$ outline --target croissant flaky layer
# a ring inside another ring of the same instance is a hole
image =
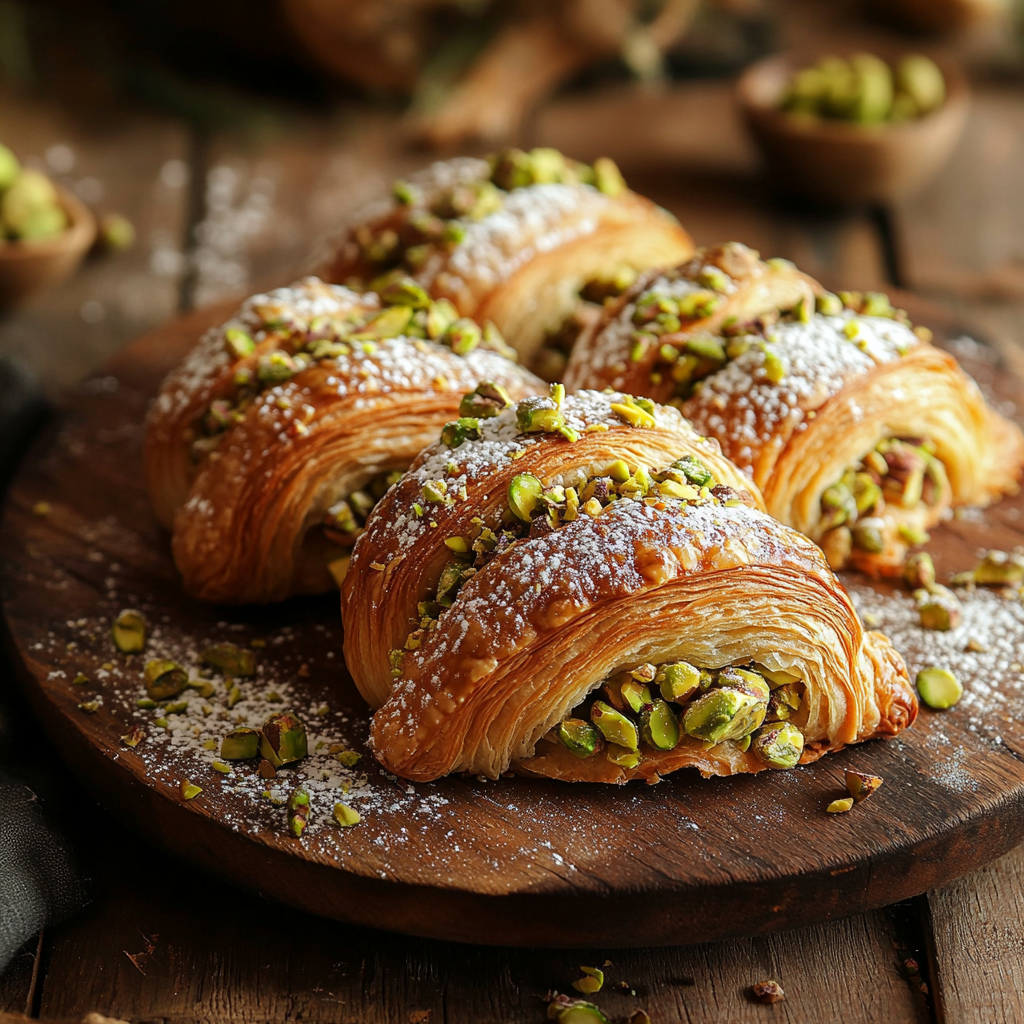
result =
[[[562,402],[565,425],[608,426],[570,439],[551,432],[524,434],[506,412],[448,455],[460,462],[455,501],[419,517],[417,499],[446,454],[429,450],[375,511],[357,548],[343,594],[347,660],[375,711],[372,734],[375,753],[388,769],[408,779],[429,780],[459,770],[496,777],[509,770],[575,781],[654,781],[675,768],[692,766],[709,775],[791,766],[872,736],[893,735],[912,723],[918,709],[902,660],[881,634],[864,632],[846,594],[814,544],[758,511],[735,470],[664,407],[654,407],[655,426],[616,425],[599,408],[632,408],[621,395],[586,394]],[[366,672],[384,645],[392,646],[393,679]]]
[[[495,322],[528,366],[533,364],[548,334],[559,332],[573,317],[585,286],[596,281],[609,286],[625,272],[627,284],[636,271],[677,262],[694,251],[690,237],[668,213],[627,188],[611,161],[597,161],[593,167],[567,159],[551,149],[530,152],[510,151],[487,160],[460,158],[434,164],[395,186],[396,202],[346,234],[322,274],[339,283],[364,285],[394,272],[411,274],[436,297],[451,300],[462,315]]]
[[[702,252],[673,271],[650,275],[627,293],[592,334],[574,349],[566,379],[568,388],[612,385],[678,405],[697,429],[719,440],[725,454],[760,486],[770,514],[816,539],[863,540],[859,565],[871,569],[897,565],[910,542],[940,520],[949,505],[985,504],[1015,488],[1024,459],[1024,440],[1019,429],[988,406],[977,387],[950,355],[930,345],[928,332],[916,330],[880,295],[830,294],[784,261],[762,262],[747,248],[732,243]]]
[[[148,417],[145,472],[151,498],[160,520],[173,529],[173,551],[187,591],[202,599],[225,603],[263,602],[333,587],[329,564],[343,563],[373,502],[446,422],[458,417],[460,396],[482,379],[497,382],[518,398],[542,388],[536,377],[485,346],[484,333],[474,324],[442,316],[424,327],[433,310],[425,296],[398,289],[392,302],[309,279],[294,286],[249,299],[229,323],[208,333],[181,366],[169,376]]]

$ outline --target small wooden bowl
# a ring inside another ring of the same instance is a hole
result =
[[[0,241],[0,309],[16,306],[38,291],[61,282],[72,274],[94,242],[97,229],[95,219],[89,209],[73,194],[58,187],[60,202],[68,218],[68,227],[60,234],[48,239],[32,242]]]
[[[870,127],[830,120],[797,117],[777,108],[793,72],[816,63],[819,56],[788,54],[766,58],[747,69],[737,83],[737,96],[744,118],[763,156],[771,182],[779,191],[819,203],[843,206],[891,201],[906,197],[934,177],[947,160],[962,134],[969,105],[969,88],[960,68],[946,61],[937,60],[946,82],[946,101],[942,107],[918,120]],[[882,53],[882,58],[891,59],[893,55]]]

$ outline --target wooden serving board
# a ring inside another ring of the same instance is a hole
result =
[[[1024,839],[1024,603],[989,591],[965,596],[965,624],[950,634],[926,633],[917,626],[909,595],[850,576],[846,581],[869,621],[890,632],[914,671],[930,662],[956,669],[967,691],[958,707],[942,714],[924,708],[915,727],[893,742],[870,742],[791,771],[708,781],[682,770],[656,786],[601,787],[509,779],[494,782],[459,777],[416,786],[384,774],[365,750],[368,713],[344,669],[337,596],[254,609],[213,609],[181,594],[165,535],[149,511],[141,475],[142,417],[163,376],[207,325],[224,319],[223,307],[177,322],[136,343],[79,389],[28,456],[13,487],[2,528],[2,596],[9,646],[43,726],[81,779],[127,824],[194,864],[278,900],[341,920],[440,938],[506,945],[622,947],[690,943],[801,925],[877,907],[932,888],[991,860]],[[188,710],[156,726],[157,712],[138,708],[144,658],[171,655],[198,670],[198,652],[209,643],[261,641],[259,677],[241,681],[241,698],[231,709],[220,679],[209,698],[191,695]],[[204,748],[238,722],[255,723],[282,707],[293,707],[307,722],[313,755],[270,783],[258,777],[254,761],[237,764],[228,776],[211,767],[218,751]],[[936,530],[930,545],[941,575],[973,566],[979,549],[1024,544],[1024,498],[1018,496],[982,513],[973,511]],[[953,348],[989,394],[1013,416],[1022,389],[985,347],[964,341]],[[154,632],[145,655],[120,655],[109,638],[109,622],[125,606],[142,610]],[[872,799],[846,815],[826,815],[824,806],[842,794],[846,766],[880,775],[886,782]],[[313,792],[311,824],[300,841],[288,836],[282,798],[300,782]],[[330,816],[337,799],[360,811],[360,824],[342,830]],[[143,725],[146,737],[133,749],[120,741],[133,725]],[[330,755],[340,748],[363,755],[351,768]],[[179,793],[184,778],[203,788],[190,802]]]

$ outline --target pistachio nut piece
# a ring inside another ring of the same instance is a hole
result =
[[[238,678],[255,676],[256,670],[256,655],[251,649],[242,648],[230,643],[222,643],[206,648],[201,655],[201,660],[206,664],[218,670],[227,678]]]
[[[923,669],[918,672],[915,680],[919,694],[928,707],[938,710],[944,710],[955,706],[959,701],[963,693],[962,685],[954,674],[948,670],[932,666]]]
[[[333,813],[333,817],[338,824],[343,827],[351,827],[359,823],[361,816],[355,809],[346,804],[338,801],[334,806]]]
[[[480,382],[474,391],[469,392],[462,397],[459,411],[461,417],[490,418],[496,416],[506,408],[510,407],[513,403],[506,389],[496,382]]]
[[[530,396],[520,401],[516,408],[517,426],[521,431],[530,433],[541,432],[555,432],[563,430],[565,426],[564,418],[557,404],[552,398],[544,396]]]
[[[700,487],[714,485],[715,480],[713,475],[706,465],[694,456],[687,455],[679,459],[672,464],[671,468],[682,472],[688,482]]]
[[[974,581],[980,585],[1013,586],[1024,583],[1024,555],[996,550],[989,550],[974,571]]]
[[[639,736],[637,725],[628,717],[602,701],[596,701],[591,709],[591,720],[607,741],[623,747],[632,752],[637,752],[639,747]]]
[[[202,788],[194,784],[186,778],[180,784],[180,792],[184,800],[188,801],[194,798],[202,792]]]
[[[128,654],[140,653],[144,649],[147,636],[147,631],[145,619],[137,610],[125,609],[120,612],[114,620],[111,628],[112,638],[115,645],[120,652]]]
[[[904,563],[903,572],[904,581],[912,590],[923,589],[929,589],[936,581],[936,574],[933,560],[927,552],[918,552],[909,556]]]
[[[260,754],[276,768],[288,763],[295,762],[306,756],[308,752],[305,726],[295,715],[289,712],[274,713],[265,720],[261,731]]]
[[[308,791],[300,787],[294,790],[289,797],[287,802],[288,814],[288,830],[294,837],[300,838],[307,824],[310,810],[310,797]]]
[[[640,711],[641,733],[644,743],[657,750],[667,751],[673,749],[678,745],[680,738],[679,723],[675,713],[667,702],[659,699],[645,705]]]
[[[880,553],[885,550],[884,529],[884,521],[878,518],[872,517],[857,522],[852,529],[852,543],[855,548],[871,553]]]
[[[606,757],[612,763],[620,767],[628,769],[636,768],[642,762],[642,755],[637,751],[632,751],[624,747],[617,744],[607,744]]]
[[[259,754],[260,736],[256,730],[249,728],[238,728],[224,736],[221,743],[220,755],[223,760],[245,760],[254,758]]]
[[[684,731],[689,735],[708,742],[717,743],[731,739],[740,739],[752,732],[763,722],[767,709],[767,703],[748,693],[732,688],[715,688],[688,705],[683,720]]]
[[[570,718],[561,722],[557,728],[557,736],[564,746],[573,754],[582,759],[592,756],[599,748],[601,744],[601,737],[597,730],[591,723],[581,719]]]
[[[560,994],[555,996],[548,1005],[547,1016],[549,1020],[557,1021],[561,1024],[608,1024],[608,1019],[599,1009],[596,1005],[581,999],[575,999],[569,996]]]
[[[476,418],[468,417],[460,417],[459,419],[448,423],[442,428],[440,439],[445,445],[451,449],[457,448],[467,440],[478,440],[480,436],[479,429],[479,422]]]
[[[847,813],[852,807],[855,800],[851,797],[833,800],[826,808],[827,813],[832,814]]]
[[[431,298],[425,289],[416,281],[409,277],[404,277],[387,285],[381,293],[381,299],[388,305],[406,306],[415,310],[428,308],[431,303]]]
[[[762,727],[753,737],[750,748],[761,760],[772,768],[789,769],[798,764],[804,748],[804,738],[799,729],[787,722]]]
[[[677,662],[660,666],[655,679],[663,699],[679,703],[683,703],[695,695],[709,681],[708,674],[687,662]]]
[[[760,700],[767,702],[770,696],[770,688],[764,677],[758,672],[748,669],[727,666],[720,671],[713,685],[733,688],[749,694]]]
[[[169,699],[182,692],[186,687],[189,681],[187,671],[174,661],[167,659],[155,659],[147,662],[144,670],[145,686],[146,691],[150,698],[157,701]]]
[[[479,325],[473,320],[466,318],[460,318],[453,322],[446,330],[443,336],[439,339],[441,343],[449,346],[454,354],[462,356],[467,355],[479,345],[483,337],[483,333]]]
[[[883,779],[877,776],[854,771],[850,769],[845,769],[845,781],[847,789],[855,802],[860,803],[872,795],[883,783]]]
[[[602,989],[604,982],[604,972],[599,968],[593,967],[581,966],[580,970],[584,976],[572,983],[573,988],[584,994],[594,994]]]
[[[530,473],[523,473],[513,477],[508,486],[508,505],[515,516],[523,522],[530,523],[532,514],[543,491],[543,485],[540,479]]]
[[[918,609],[922,627],[929,630],[946,631],[957,628],[962,623],[962,605],[954,593],[947,588],[933,583],[930,588],[917,590],[914,595],[918,602]]]
[[[651,703],[652,697],[650,687],[634,679],[630,678],[622,683],[619,690],[622,699],[634,713],[639,713],[644,706]]]

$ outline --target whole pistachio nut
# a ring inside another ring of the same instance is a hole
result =
[[[855,802],[859,803],[867,799],[883,784],[883,780],[878,776],[857,772],[850,769],[845,769],[845,781],[847,789]]]
[[[674,749],[678,745],[680,738],[679,723],[675,713],[667,702],[659,699],[644,705],[640,712],[641,734],[645,743],[654,749],[666,751]]]
[[[189,679],[187,671],[174,661],[167,659],[155,659],[147,662],[144,671],[145,689],[150,698],[156,701],[166,700],[182,692],[188,684]]]
[[[748,669],[727,666],[720,671],[713,685],[734,688],[751,695],[766,702],[769,698],[771,690],[765,678],[758,672]]]
[[[753,753],[772,768],[789,769],[798,764],[804,748],[804,738],[799,729],[787,722],[781,722],[762,727],[754,734],[750,747]]]
[[[453,450],[468,440],[478,440],[480,436],[478,419],[471,417],[460,417],[459,419],[448,423],[442,428],[440,441]]]
[[[664,700],[683,703],[695,695],[705,684],[705,675],[701,670],[687,662],[677,662],[660,666],[655,681]]]
[[[281,712],[270,715],[264,723],[261,731],[260,754],[276,768],[299,760],[308,754],[305,725],[291,712]]]
[[[684,714],[683,725],[685,732],[689,735],[707,742],[716,743],[731,739],[741,739],[761,725],[767,712],[767,702],[740,690],[729,688],[714,688],[688,705]]]
[[[974,582],[980,585],[1015,586],[1024,583],[1024,555],[996,550],[989,550],[974,571]]]
[[[597,730],[591,723],[581,719],[570,718],[561,722],[557,728],[557,737],[567,749],[576,756],[582,759],[592,756],[601,747],[601,738]]]
[[[508,505],[515,516],[522,521],[527,523],[531,522],[532,515],[543,492],[543,485],[540,479],[532,474],[524,473],[513,477],[508,486]]]
[[[517,403],[517,427],[524,432],[554,432],[561,431],[565,426],[564,416],[553,398],[544,396],[530,396]]]
[[[307,824],[310,810],[310,797],[308,791],[300,787],[294,790],[289,797],[287,802],[288,814],[288,830],[294,837],[300,838]]]
[[[255,757],[259,754],[260,736],[256,730],[249,728],[238,728],[224,736],[221,743],[220,755],[223,760],[247,760]]]
[[[112,624],[111,630],[113,642],[119,651],[128,654],[140,653],[144,649],[147,636],[146,621],[140,612],[130,609],[124,609],[117,615]]]
[[[596,701],[591,709],[591,720],[606,740],[633,752],[637,752],[639,748],[639,733],[636,723],[629,718],[623,713],[602,701]]]
[[[510,407],[513,403],[506,389],[496,382],[480,382],[474,390],[464,395],[460,403],[460,417],[490,418],[496,416],[506,408]]]
[[[938,710],[944,710],[952,707],[958,703],[963,693],[962,685],[954,674],[946,669],[931,666],[918,671],[916,678],[916,684],[921,698],[928,707]]]
[[[254,676],[256,672],[256,656],[254,651],[227,643],[220,643],[207,648],[201,653],[201,660],[206,664],[218,670],[227,678],[242,678]]]
[[[917,552],[907,557],[903,569],[903,580],[912,590],[929,589],[936,581],[936,574],[933,560],[927,552]]]

